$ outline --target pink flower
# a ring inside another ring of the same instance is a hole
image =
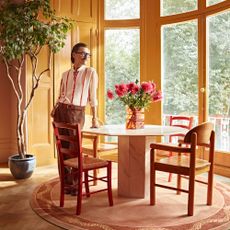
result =
[[[118,89],[116,89],[115,92],[118,96],[119,97],[125,96],[123,95],[126,94],[122,91]]]
[[[132,91],[132,90],[136,84],[133,82],[131,82],[127,84],[128,91]]]
[[[153,91],[157,90],[156,89],[156,84],[152,82],[151,85],[152,83]]]
[[[152,98],[154,102],[159,101],[162,99],[162,93],[159,89],[159,91],[157,91],[154,93]]]
[[[118,88],[118,89],[124,93],[125,93],[129,90],[128,89],[126,84],[120,84]]]
[[[127,93],[128,89],[126,84],[118,84],[120,85],[115,85],[115,93],[119,96],[117,97],[122,97],[123,96]]]
[[[110,90],[108,90],[107,92],[107,96],[111,101],[114,97],[114,95],[112,91]]]
[[[129,82],[131,83],[127,84],[128,91],[132,93],[130,94],[134,94],[133,95],[137,93],[139,89],[139,86],[133,82]]]
[[[132,88],[131,92],[133,95],[137,93],[139,91],[139,87],[140,86],[136,85]]]
[[[145,93],[152,93],[153,89],[153,86],[151,82],[143,82],[141,85],[141,87]]]

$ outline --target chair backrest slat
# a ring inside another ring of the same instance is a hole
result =
[[[193,117],[191,116],[181,116],[175,115],[177,116],[171,115],[169,119],[170,125],[171,126],[173,126],[185,128],[189,130],[192,128],[193,121]]]
[[[69,158],[73,158],[75,157],[79,159],[80,162],[82,158],[82,154],[81,135],[81,129],[79,124],[70,124],[57,122],[53,122],[54,131],[56,139],[56,144],[58,152],[60,159],[64,160]]]
[[[191,138],[193,133],[196,133],[197,135],[197,145],[209,146],[210,142],[210,140],[211,134],[214,128],[213,124],[210,122],[205,122],[193,128],[187,132],[184,138],[184,143],[191,143]]]

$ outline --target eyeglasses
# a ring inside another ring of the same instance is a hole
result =
[[[82,52],[76,52],[76,53],[81,55],[82,57],[87,58],[91,57],[91,54],[90,53]]]

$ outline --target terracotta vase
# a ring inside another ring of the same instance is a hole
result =
[[[142,109],[140,110],[127,108],[126,111],[126,129],[139,129],[144,128],[144,109]]]

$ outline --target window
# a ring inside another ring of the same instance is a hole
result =
[[[224,1],[226,0],[207,0],[207,6],[215,5],[216,4]]]
[[[105,90],[112,88],[123,79],[125,81],[139,79],[148,81],[153,80],[163,92],[163,99],[161,103],[145,112],[146,118],[146,124],[160,124],[161,119],[166,125],[168,115],[185,115],[194,116],[194,125],[209,119],[215,124],[216,138],[216,164],[218,164],[218,170],[227,175],[229,170],[230,144],[230,101],[229,86],[230,66],[230,46],[229,31],[230,19],[229,6],[225,0],[161,0],[139,1],[100,0],[105,4],[105,18],[103,25],[105,42],[104,46],[105,58]],[[105,104],[106,114],[105,121],[109,124],[125,123],[125,111],[123,107],[106,99]],[[205,157],[206,152],[203,148],[201,157]],[[140,63],[140,51],[142,59]],[[144,13],[141,16],[140,11]],[[135,20],[140,17],[140,20]]]
[[[105,91],[107,92],[108,89],[114,89],[115,84],[122,83],[122,82],[126,83],[130,81],[135,81],[136,79],[140,80],[140,62],[139,58],[140,54],[140,50],[139,29],[111,29],[105,31]],[[125,122],[125,107],[121,105],[120,101],[109,101],[106,98],[106,120],[105,118],[107,124],[121,124]]]
[[[163,94],[163,113],[166,118],[169,115],[189,115],[198,116],[198,53],[197,46],[198,48],[197,33],[197,21],[193,20],[188,22],[168,25],[163,26],[162,30],[163,50],[162,48],[163,55],[162,53],[163,61],[162,59]]]
[[[161,16],[164,16],[178,14],[187,12],[192,11],[197,9],[197,0],[165,0],[161,0]]]
[[[105,93],[109,89],[114,90],[115,85],[123,82],[126,83],[131,81],[140,80],[140,37],[139,20],[132,20],[140,18],[140,0],[104,0],[105,17],[104,26],[105,24],[104,33],[104,65],[105,87]],[[125,123],[125,107],[117,100],[110,101],[106,97],[105,102],[105,124],[120,124]],[[119,28],[124,24],[126,28]]]
[[[105,18],[106,20],[123,19],[129,19],[140,18],[140,5],[139,0],[105,0]]]
[[[208,54],[208,70],[207,70],[209,78],[209,119],[215,124],[216,138],[216,149],[224,151],[230,151],[230,33],[230,11],[216,15],[211,16],[207,19],[208,37],[208,48],[207,46]]]

